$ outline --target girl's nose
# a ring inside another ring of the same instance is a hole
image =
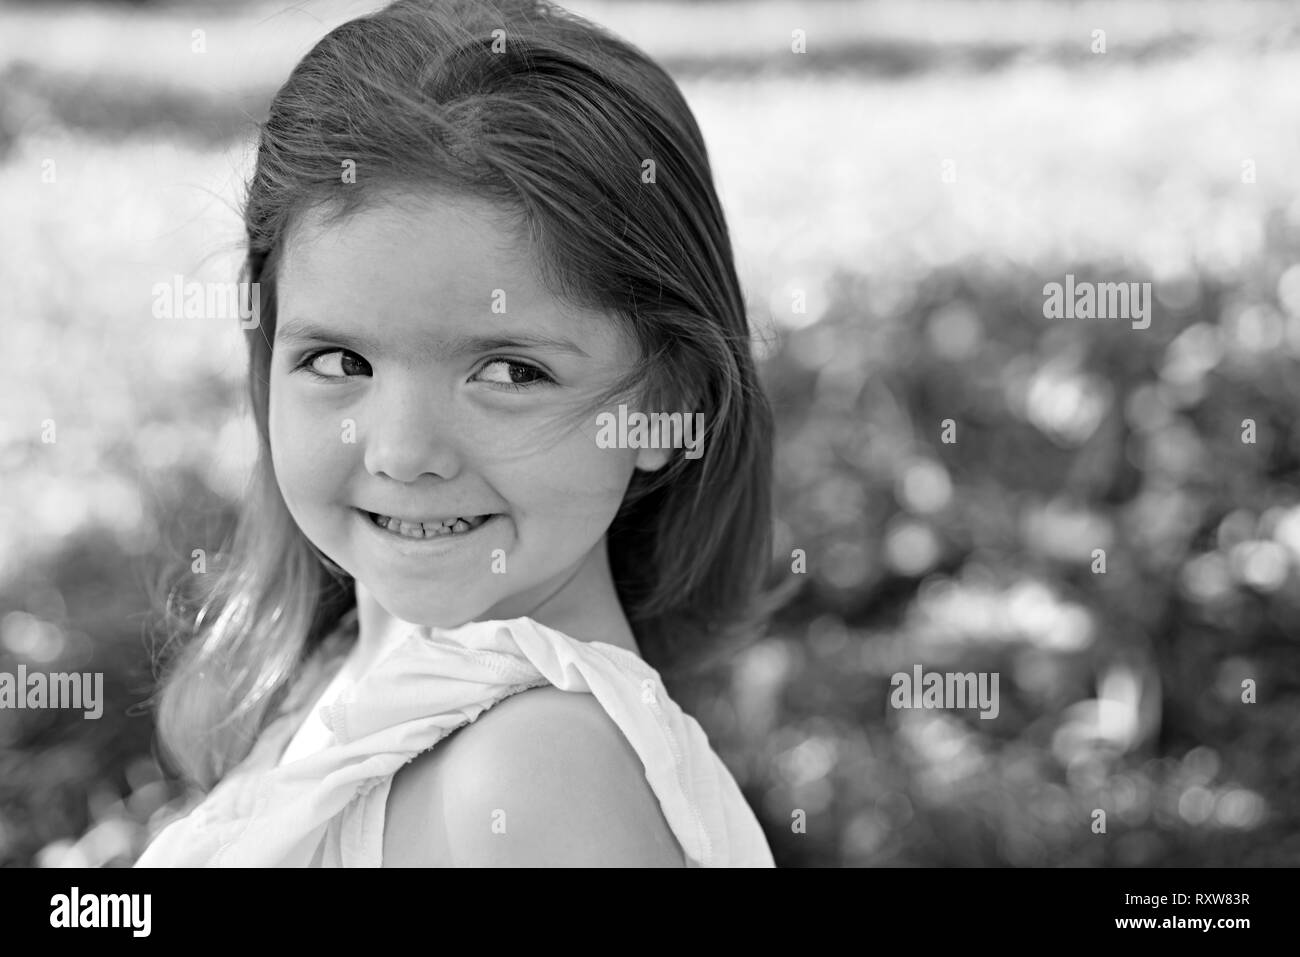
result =
[[[376,401],[368,411],[368,421],[359,422],[358,437],[364,444],[364,463],[370,474],[386,476],[396,481],[411,483],[428,473],[446,480],[455,477],[462,467],[454,418],[449,412],[449,402],[431,400],[426,391],[424,397],[392,396],[389,401]]]

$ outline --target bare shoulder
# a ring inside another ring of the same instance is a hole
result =
[[[394,778],[387,802],[383,859],[386,866],[685,866],[683,853],[645,776],[644,766],[625,736],[592,695],[544,687],[510,696],[408,764]]]

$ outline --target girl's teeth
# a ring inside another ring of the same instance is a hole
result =
[[[465,533],[478,525],[472,525],[461,518],[457,518],[450,524],[442,523],[423,525],[419,523],[409,523],[385,516],[378,516],[375,520],[378,525],[404,537],[417,538],[443,537],[450,534]]]

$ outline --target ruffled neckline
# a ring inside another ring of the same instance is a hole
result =
[[[514,643],[500,641],[499,631],[504,628],[512,637],[516,630],[527,627],[541,629],[568,642],[600,649],[615,658],[624,658],[649,669],[641,655],[620,645],[602,641],[577,639],[526,616],[516,618],[475,620],[449,629],[423,625],[410,625],[395,639],[390,641],[363,675],[349,686],[353,687],[416,642],[427,642],[448,650],[459,649],[472,656],[504,654]],[[267,728],[286,719],[299,718],[316,703],[340,671],[350,661],[359,637],[359,613],[355,606],[342,615],[335,626],[309,657],[293,687]]]
[[[565,691],[591,693],[636,749],[668,822],[688,858],[699,866],[745,863],[771,866],[771,855],[751,811],[697,723],[668,697],[658,673],[634,652],[607,642],[579,640],[526,617],[473,622],[451,629],[416,627],[405,633],[369,669],[318,712],[333,738],[328,746],[277,766],[296,726],[287,720],[318,699],[322,688],[317,685],[277,721],[287,725],[265,731],[251,754],[216,786],[190,815],[165,827],[142,856],[139,866],[178,865],[295,866],[309,865],[324,840],[343,863],[378,864],[377,835],[382,832],[382,798],[394,774],[409,761],[502,700],[527,688],[551,685]],[[364,805],[379,808],[357,834],[336,822]],[[367,795],[381,784],[379,800],[366,805]]]

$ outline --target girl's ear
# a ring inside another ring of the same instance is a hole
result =
[[[670,448],[643,448],[638,450],[635,465],[636,469],[649,472],[657,471],[667,465],[670,460],[674,450]]]
[[[662,387],[651,386],[642,397],[642,409],[647,412],[678,412],[685,413],[693,408],[690,404],[680,405],[681,398],[675,391]],[[635,465],[636,470],[651,472],[660,470],[672,461],[672,456],[681,450],[670,448],[640,448],[638,452]]]

